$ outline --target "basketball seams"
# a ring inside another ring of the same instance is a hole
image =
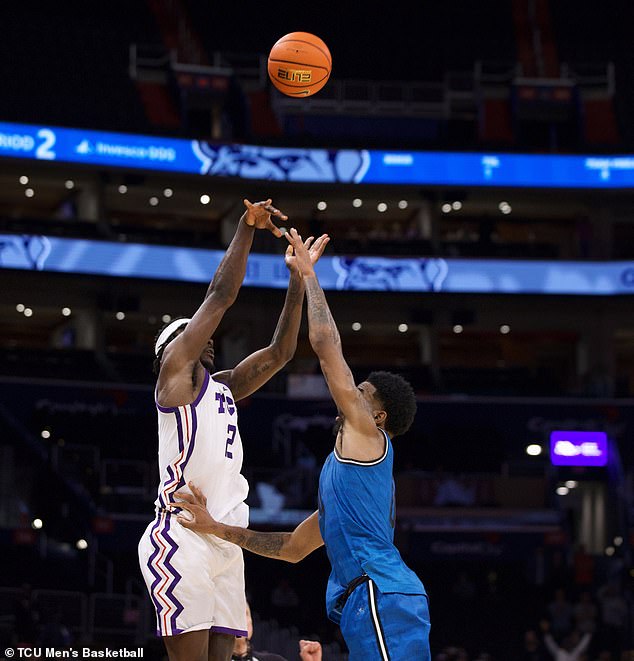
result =
[[[269,61],[271,63],[279,63],[290,64],[311,69],[315,69],[318,68],[323,70],[329,72],[329,68],[319,65],[312,64],[304,62],[297,62],[288,60],[274,59],[270,58]]]
[[[315,43],[308,41],[294,38],[290,38],[287,40],[282,40],[278,42],[274,45],[273,49],[279,45],[288,43],[292,42],[304,44],[308,45],[313,47],[323,54],[332,68],[332,59],[329,53],[325,51],[319,46]]]

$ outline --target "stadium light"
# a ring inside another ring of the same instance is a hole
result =
[[[530,456],[539,456],[542,452],[542,447],[538,444],[536,444],[532,443],[534,444],[529,444],[526,448],[526,454]]]

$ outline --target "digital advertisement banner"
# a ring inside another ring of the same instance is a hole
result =
[[[323,256],[317,265],[317,274],[325,290],[344,290],[505,294],[597,295],[630,295],[634,293],[634,262],[574,262],[424,258],[408,258]],[[160,279],[199,283],[209,282],[224,255],[224,251],[164,246],[62,238],[37,235],[0,235],[0,268],[138,278]],[[288,273],[281,255],[255,254],[249,256],[244,286],[286,289],[288,281]]]
[[[417,152],[374,150],[337,150],[212,143],[205,141],[123,134],[89,130],[7,123],[0,123],[0,157],[83,164],[224,177],[295,182],[373,184],[434,185],[577,188],[634,188],[634,155],[542,155],[487,153]]]

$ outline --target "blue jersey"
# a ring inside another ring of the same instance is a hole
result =
[[[381,458],[370,462],[362,462],[341,457],[336,449],[328,456],[321,472],[319,486],[319,524],[321,533],[332,568],[328,583],[326,598],[328,615],[338,624],[340,617],[336,603],[350,582],[364,573],[372,579],[382,593],[426,594],[423,584],[414,572],[407,567],[394,544],[395,502],[393,472],[393,448],[388,435],[384,431],[385,437],[385,451]]]

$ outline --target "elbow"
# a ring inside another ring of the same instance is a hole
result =
[[[227,309],[233,305],[237,298],[237,293],[232,293],[222,288],[213,289],[206,298],[207,303],[216,307]]]
[[[272,357],[275,364],[280,369],[290,362],[293,358],[295,354],[297,346],[297,341],[283,345],[274,342],[270,347]]]
[[[309,332],[309,337],[310,343],[314,351],[318,354],[327,344],[332,342],[332,337],[328,338],[328,333],[318,330]]]
[[[283,558],[287,563],[296,564],[302,560],[307,554],[297,545],[292,542],[286,547]]]
[[[297,552],[295,552],[288,555],[286,559],[287,561],[288,562],[292,564],[296,564],[300,562],[306,556]]]

